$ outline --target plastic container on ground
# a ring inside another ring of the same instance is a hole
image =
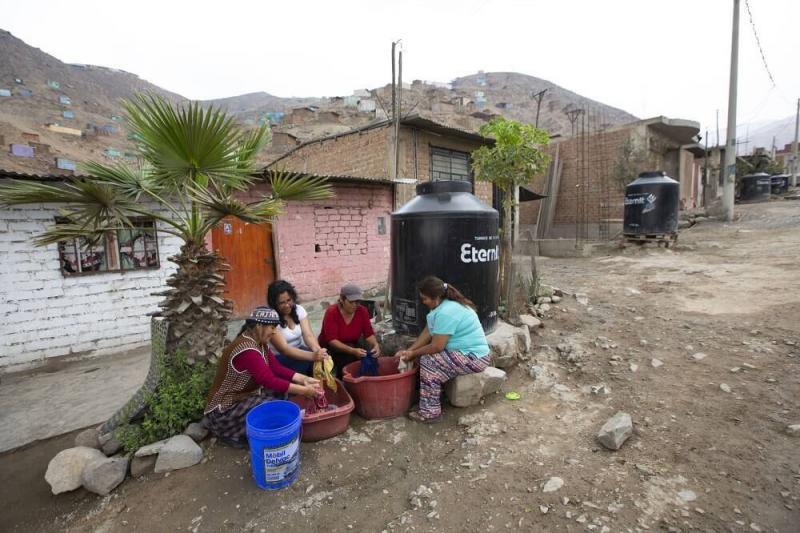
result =
[[[277,490],[291,485],[298,476],[300,467],[300,440],[301,418],[300,408],[293,402],[282,400],[273,400],[261,404],[250,410],[246,416],[246,430],[250,448],[252,472],[257,485],[264,490]]]
[[[338,385],[337,392],[325,388],[326,399],[329,405],[335,405],[337,408],[310,414],[306,413],[302,419],[302,428],[301,441],[306,442],[314,442],[330,438],[346,431],[350,422],[350,413],[354,410],[355,405],[345,386],[340,380],[336,380]],[[293,396],[289,399],[301,409],[307,409],[315,400],[302,396]]]
[[[359,372],[361,362],[357,361],[346,365],[343,369],[343,377],[345,385],[355,401],[356,411],[362,417],[368,419],[391,418],[401,416],[408,411],[416,396],[416,386],[419,369],[415,364],[413,369],[402,373],[398,373],[399,357],[378,357],[379,371],[378,376],[361,376]]]

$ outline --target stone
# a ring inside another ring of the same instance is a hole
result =
[[[528,374],[533,380],[541,378],[545,373],[545,368],[540,365],[531,365],[528,370]]]
[[[787,425],[786,429],[786,433],[789,435],[794,436],[800,436],[800,424],[790,424],[792,425]]]
[[[76,435],[74,443],[76,447],[87,447],[96,449],[100,449],[101,446],[99,440],[99,428],[93,427],[84,430],[77,435]]]
[[[157,459],[157,455],[149,455],[141,457],[133,457],[130,464],[131,477],[138,478],[154,472],[155,465]]]
[[[684,489],[678,493],[679,497],[685,502],[691,502],[696,500],[698,495],[693,491],[688,489]]]
[[[202,423],[194,422],[189,424],[183,434],[190,436],[195,442],[201,442],[207,437],[209,432]]]
[[[536,289],[536,297],[552,297],[555,293],[556,295],[558,290],[553,288],[554,287],[544,284],[539,284]]]
[[[637,289],[630,287],[626,287],[624,290],[626,296],[632,296],[641,295],[641,291]]]
[[[550,477],[544,485],[542,489],[544,493],[554,492],[560,489],[564,484],[563,478],[558,477]]]
[[[551,297],[538,297],[536,301],[537,304],[548,304],[552,303],[552,301]]]
[[[81,477],[84,468],[89,462],[100,459],[105,459],[105,455],[98,449],[87,447],[75,447],[60,451],[49,463],[45,475],[45,479],[50,486],[53,494],[58,494],[74,490],[80,487],[82,483]]]
[[[482,398],[488,395],[499,391],[506,379],[506,374],[504,371],[494,367],[489,367],[479,373],[462,375],[452,379],[446,383],[445,388],[446,394],[451,405],[458,407],[464,407],[478,404]]]
[[[520,323],[521,323],[529,328],[529,330],[537,328],[541,326],[542,321],[532,315],[528,314],[524,314],[519,316]]]
[[[527,358],[531,347],[531,342],[529,330],[527,326],[517,327],[502,321],[498,321],[496,328],[491,334],[487,335],[487,339],[492,357],[492,361],[495,367],[500,368],[510,368],[519,362],[519,360]]]
[[[591,386],[590,390],[592,395],[605,395],[610,394],[611,390],[604,382],[600,384]]]
[[[731,391],[731,387],[728,385],[724,383],[721,383],[719,387],[721,391],[725,392],[726,393],[730,393]]]
[[[629,368],[631,372],[635,372],[637,371],[639,367],[638,364],[634,363],[630,363],[629,366]]]
[[[553,295],[552,297],[551,295],[551,302],[554,303],[558,303],[562,301],[562,297],[557,295]]]
[[[141,457],[158,454],[165,445],[169,439],[165,439],[139,448],[134,454],[135,457]]]
[[[704,353],[700,352],[696,352],[689,357],[694,361],[698,361],[702,360],[708,356]]]
[[[121,443],[119,441],[113,433],[114,432],[110,432],[99,436],[99,440],[103,453],[107,456],[112,456],[118,452],[122,447]]]
[[[651,366],[654,368],[658,368],[664,365],[663,361],[660,360],[656,358],[652,358],[654,359],[651,359]]]
[[[633,428],[631,416],[627,413],[623,412],[618,412],[605,423],[597,434],[598,441],[605,447],[611,450],[618,450],[633,433]]]
[[[548,313],[551,309],[551,307],[549,303],[543,303],[538,305],[539,311],[543,313]]]
[[[587,306],[589,302],[588,296],[584,293],[580,293],[576,292],[575,294],[574,292],[574,297],[578,303],[582,305]]]
[[[121,483],[123,482],[126,476],[129,462],[128,458],[124,456],[117,456],[119,457],[105,458],[93,461],[86,465],[82,473],[82,481],[83,487],[91,492],[104,496],[108,494]]]
[[[160,473],[190,467],[200,462],[203,457],[203,451],[188,435],[177,435],[167,440],[167,441],[158,453],[158,457],[155,466],[154,473]]]

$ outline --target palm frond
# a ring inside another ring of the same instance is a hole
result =
[[[244,188],[251,180],[249,174],[240,171],[239,141],[241,134],[232,117],[215,107],[204,108],[199,102],[174,107],[163,97],[153,94],[137,94],[133,100],[123,101],[132,133],[138,137],[138,145],[144,159],[153,165],[153,176],[174,190],[179,191],[189,183],[207,180],[221,183],[238,188]]]
[[[244,173],[251,174],[255,173],[255,159],[258,153],[269,141],[271,136],[271,132],[268,126],[264,125],[256,129],[250,131],[242,136],[240,140],[237,155],[239,162],[239,170]]]
[[[331,185],[325,177],[312,176],[300,173],[279,170],[277,171],[269,171],[268,176],[272,186],[272,193],[273,197],[284,201],[321,200],[327,199],[334,196]]]
[[[267,197],[259,201],[249,205],[250,209],[260,217],[265,220],[272,220],[280,215],[284,212],[285,202],[281,199]]]
[[[212,226],[219,222],[223,218],[229,216],[237,217],[246,222],[254,223],[263,222],[264,218],[260,215],[246,203],[229,194],[220,193],[216,191],[199,187],[190,187],[189,192],[191,199],[201,208],[204,216],[213,222]]]
[[[94,177],[96,181],[100,181],[114,185],[120,188],[123,193],[132,198],[139,200],[142,194],[151,193],[159,193],[157,183],[152,180],[147,170],[141,166],[136,167],[132,167],[124,163],[105,164],[93,161],[88,161],[81,165],[82,169],[88,174]]]
[[[87,245],[97,245],[106,235],[108,231],[119,229],[125,226],[113,226],[106,225],[101,227],[89,228],[83,225],[70,222],[54,224],[51,228],[33,238],[34,245],[41,246],[76,239],[84,239]]]

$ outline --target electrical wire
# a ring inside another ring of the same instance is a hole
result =
[[[765,55],[754,21],[749,3],[749,0],[745,0],[745,3],[748,14],[752,29],[761,57],[763,65],[771,82],[773,87],[777,85],[772,74],[768,66]]]

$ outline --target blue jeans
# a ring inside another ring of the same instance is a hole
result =
[[[275,355],[278,361],[284,366],[296,372],[304,375],[311,376],[313,369],[313,361],[299,360],[276,353]]]

